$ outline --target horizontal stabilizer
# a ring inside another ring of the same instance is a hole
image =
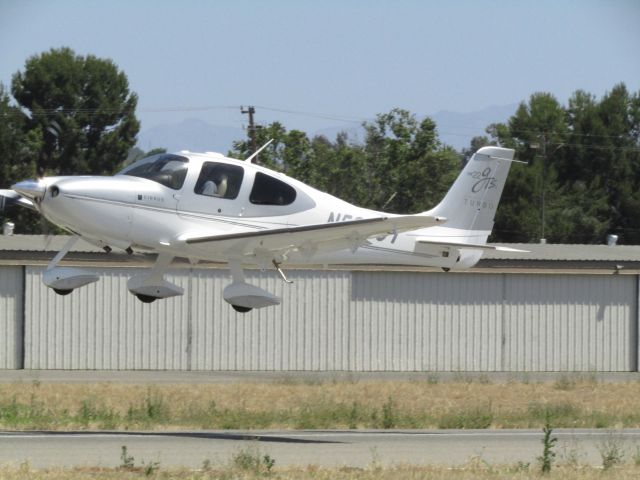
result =
[[[417,242],[423,244],[438,246],[442,246],[458,248],[464,248],[486,250],[501,251],[510,252],[531,253],[526,250],[522,250],[504,246],[483,244],[466,243],[458,242],[447,242],[423,239],[418,239]]]

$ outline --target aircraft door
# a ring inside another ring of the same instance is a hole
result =
[[[126,220],[130,225],[130,237],[132,242],[143,245],[153,245],[158,241],[169,241],[169,238],[163,238],[166,233],[165,226],[175,218],[178,201],[188,170],[188,158],[170,154],[163,154],[142,160],[122,171],[121,174],[144,178],[152,181],[144,185],[140,185],[131,192],[134,207],[126,216]]]

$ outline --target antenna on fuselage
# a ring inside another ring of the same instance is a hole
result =
[[[270,139],[269,141],[264,144],[261,148],[256,151],[250,156],[244,162],[251,163],[254,158],[263,150],[270,144],[273,142],[273,139]]]

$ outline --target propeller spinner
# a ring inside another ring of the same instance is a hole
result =
[[[21,195],[34,201],[38,201],[43,198],[47,187],[46,183],[42,180],[26,180],[17,183],[12,186],[12,189],[17,192]]]

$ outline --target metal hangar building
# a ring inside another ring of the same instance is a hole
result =
[[[185,295],[144,305],[126,290],[126,280],[150,264],[150,258],[105,252],[83,242],[67,255],[65,263],[93,269],[102,279],[63,298],[44,286],[40,276],[55,252],[61,248],[67,237],[0,236],[0,369],[167,370],[248,371],[533,372],[636,372],[639,366],[640,246],[530,244],[517,246],[531,253],[487,252],[476,268],[467,271],[446,273],[432,269],[372,267],[286,270],[293,284],[285,285],[273,271],[247,270],[247,280],[282,296],[282,305],[240,314],[223,301],[221,292],[230,279],[226,265],[176,263],[168,278],[185,289]]]

